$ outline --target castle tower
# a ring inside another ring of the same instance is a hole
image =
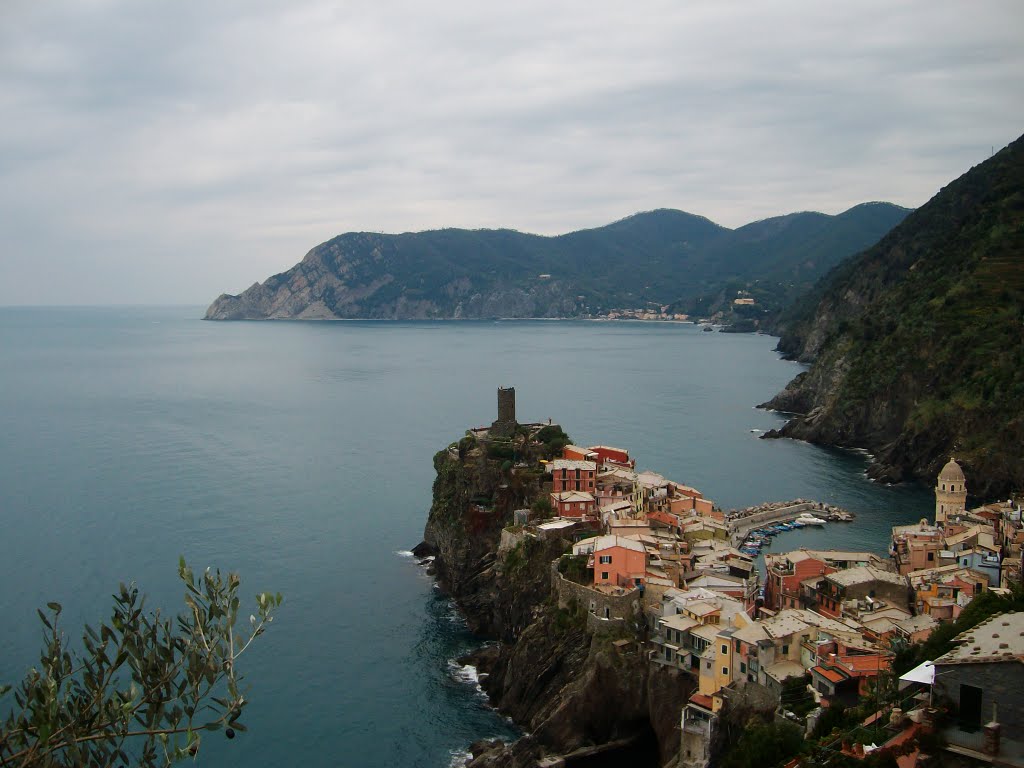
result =
[[[935,524],[939,526],[944,526],[947,518],[961,514],[965,511],[967,494],[965,476],[959,464],[951,457],[950,461],[946,464],[938,475],[937,484],[935,488],[936,501]]]
[[[498,419],[491,425],[490,434],[494,436],[509,437],[515,434],[517,424],[515,410],[515,389],[499,387],[497,391],[498,409]]]

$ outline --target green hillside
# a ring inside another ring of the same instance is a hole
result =
[[[776,407],[805,414],[786,425],[781,434],[828,444],[863,447],[875,454],[870,474],[881,479],[932,478],[952,454],[965,466],[970,490],[982,496],[1002,495],[1013,489],[1024,489],[1024,270],[1024,141],[1023,137],[949,185],[868,251],[839,265],[804,299],[779,318],[780,348],[787,355],[815,363],[771,403]]]
[[[837,216],[807,213],[771,219],[732,231],[699,216],[666,209],[638,214],[602,227],[548,238],[509,230],[473,230],[451,229],[402,234],[346,233],[316,247],[297,265],[236,296],[223,295],[208,309],[207,319],[320,318],[396,318],[564,317],[597,315],[613,308],[639,308],[690,301],[732,285],[759,282],[776,286],[763,292],[773,310],[841,260],[873,243],[907,214],[906,208],[881,203],[859,206]]]

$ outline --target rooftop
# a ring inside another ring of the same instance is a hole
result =
[[[538,524],[536,528],[543,530],[555,530],[573,526],[577,524],[577,522],[573,520],[561,518],[552,520]]]
[[[834,669],[824,667],[819,665],[812,668],[811,671],[820,675],[833,683],[839,683],[848,678],[848,675],[845,675]]]
[[[953,641],[959,645],[935,661],[936,665],[989,662],[1024,661],[1024,612],[1009,612],[992,617],[979,625],[958,635]]]
[[[826,576],[825,579],[841,586],[850,586],[878,581],[886,582],[891,584],[902,585],[906,583],[905,578],[896,573],[871,566],[859,566],[831,574]]]
[[[714,641],[717,637],[721,629],[720,625],[708,624],[695,627],[691,630],[691,634],[695,635],[709,641]]]
[[[549,467],[552,470],[569,470],[596,471],[597,465],[592,461],[580,460],[556,459],[550,462]]]
[[[764,672],[770,677],[780,683],[791,677],[802,676],[805,672],[804,668],[799,664],[791,661],[780,661],[764,667]]]
[[[666,617],[660,619],[660,622],[666,627],[680,631],[686,631],[700,625],[695,619],[684,615],[674,615]]]
[[[564,491],[550,494],[558,501],[563,502],[594,502],[594,497],[590,493],[579,491]]]
[[[615,547],[619,547],[638,552],[646,552],[644,545],[635,539],[616,535],[606,535],[598,537],[594,545],[594,549],[595,553]]]

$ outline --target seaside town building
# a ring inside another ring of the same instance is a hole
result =
[[[559,492],[575,490],[594,494],[596,487],[596,461],[557,459],[550,463],[549,468],[552,475],[552,492]]]
[[[958,714],[958,724],[945,730],[942,735],[952,745],[962,745],[992,754],[1015,753],[1020,762],[1004,764],[1024,765],[1024,717],[1024,612],[1010,612],[995,616],[954,638],[957,647],[934,661],[932,700],[952,703]],[[1014,749],[1010,749],[1009,739],[1015,741]]]
[[[515,526],[502,533],[502,547],[514,547],[524,537],[575,539],[571,552],[552,563],[552,585],[559,607],[582,609],[591,631],[642,627],[647,661],[656,669],[669,668],[687,673],[693,692],[680,712],[680,767],[706,768],[716,721],[727,699],[756,694],[785,707],[785,697],[804,684],[821,707],[861,703],[893,665],[895,647],[924,642],[941,623],[955,620],[973,599],[988,590],[1021,583],[1024,537],[1020,502],[1007,501],[967,510],[965,473],[953,459],[940,472],[936,486],[936,520],[892,527],[891,559],[863,551],[801,549],[765,554],[763,590],[751,542],[802,524],[824,525],[814,514],[849,520],[844,511],[799,499],[724,513],[697,489],[649,470],[639,471],[627,450],[605,446],[565,445],[559,457],[546,462],[553,519],[528,508],[515,511]],[[934,696],[949,699],[982,730],[987,722],[1001,723],[1004,745],[1009,727],[1024,728],[1019,718],[985,713],[994,704],[1021,708],[1024,626],[1010,613],[957,637],[960,647],[935,661]],[[515,423],[513,390],[499,390],[499,420],[473,434],[481,438],[524,431]],[[848,756],[863,757],[866,751],[843,747]]]
[[[966,479],[963,470],[952,456],[949,461],[939,473],[935,489],[936,501],[935,522],[936,526],[944,526],[948,518],[957,516],[965,511],[967,494]]]
[[[904,576],[873,566],[862,566],[828,574],[818,580],[815,589],[817,597],[816,610],[825,615],[835,617],[844,614],[844,604],[849,602],[883,600],[898,606],[905,606],[909,604],[908,584]]]

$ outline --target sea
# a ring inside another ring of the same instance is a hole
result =
[[[472,428],[496,419],[496,389],[515,387],[518,420],[559,422],[577,443],[627,447],[640,466],[696,487],[725,509],[798,498],[829,501],[857,514],[855,522],[781,534],[771,545],[778,551],[801,546],[887,550],[889,528],[933,513],[931,491],[916,485],[882,486],[865,477],[866,456],[787,440],[758,439],[784,417],[754,407],[780,390],[802,367],[779,357],[769,336],[702,332],[699,326],[677,323],[559,321],[343,322],[203,322],[203,307],[0,308],[0,681],[15,683],[38,661],[42,632],[35,610],[50,601],[63,603],[62,626],[72,642],[84,624],[107,620],[118,584],[132,582],[148,596],[147,607],[172,615],[184,607],[176,563],[182,555],[197,572],[208,567],[240,573],[245,601],[267,589],[286,597],[272,624],[239,661],[249,704],[243,720],[250,730],[230,741],[221,734],[206,735],[197,759],[208,766],[447,766],[459,764],[469,744],[480,738],[516,738],[517,727],[489,707],[473,671],[456,660],[479,642],[409,550],[420,541],[431,500],[432,456]]]

